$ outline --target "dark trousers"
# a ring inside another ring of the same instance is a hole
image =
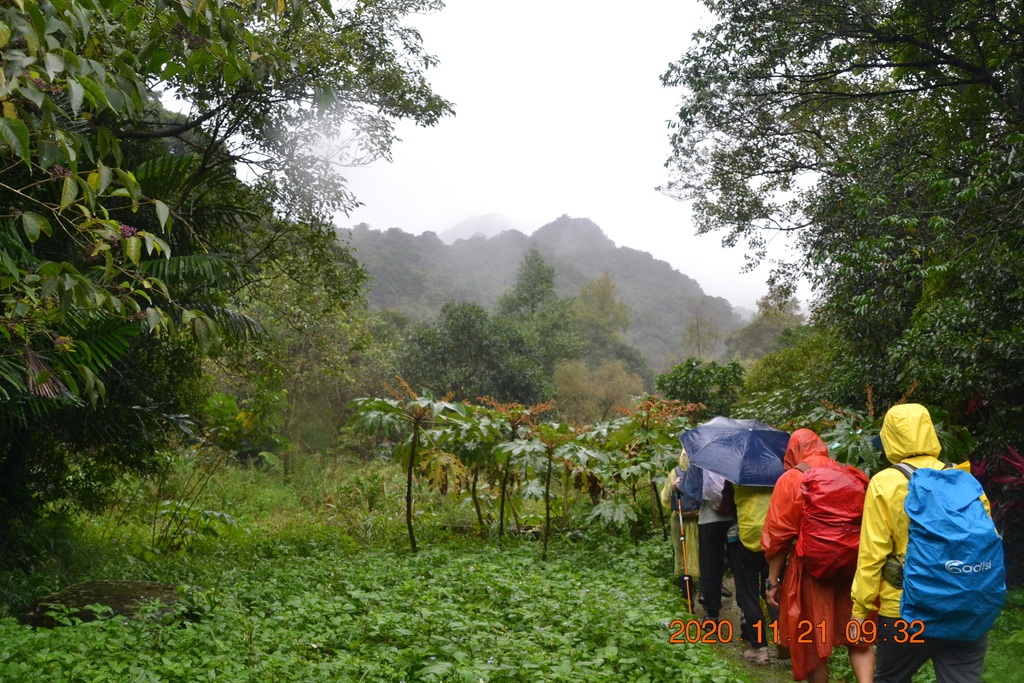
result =
[[[743,635],[753,648],[765,647],[770,634],[765,623],[764,613],[761,606],[762,590],[768,575],[768,565],[763,552],[754,552],[747,548],[739,540],[730,544],[732,566],[735,582],[737,602],[744,617]],[[778,619],[778,609],[768,606],[769,616],[772,621]],[[760,622],[760,630],[753,628]],[[759,632],[761,637],[757,637]]]
[[[987,646],[987,634],[975,641],[959,641],[922,638],[924,643],[896,642],[896,638],[907,642],[907,633],[917,633],[917,628],[907,628],[906,623],[879,616],[877,626],[875,683],[909,683],[917,670],[931,658],[938,683],[978,683],[981,679]]]
[[[734,522],[727,520],[698,525],[698,542],[701,589],[701,603],[708,617],[712,619],[719,619],[722,600],[721,589],[725,563],[728,530]]]

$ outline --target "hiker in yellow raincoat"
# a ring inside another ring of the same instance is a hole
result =
[[[672,509],[672,492],[676,491],[675,484],[679,478],[679,471],[684,472],[689,469],[689,462],[685,450],[681,450],[677,468],[669,471],[667,478],[660,492],[660,500],[663,507],[671,511],[671,535],[674,552],[674,575],[677,579],[685,574],[690,574],[696,581],[700,575],[698,557],[698,532],[696,512],[683,512],[683,528],[685,532],[686,546],[686,565],[685,570],[679,522],[679,514]]]
[[[743,654],[744,659],[753,663],[766,664],[770,662],[768,645],[770,638],[768,624],[778,619],[778,608],[768,605],[770,620],[765,620],[761,602],[763,590],[768,573],[768,566],[761,545],[762,529],[765,523],[773,487],[737,485],[733,484],[738,530],[738,540],[731,542],[730,556],[735,582],[737,601],[744,617],[744,636],[750,646]]]
[[[914,673],[928,658],[932,659],[939,682],[967,683],[980,680],[987,644],[987,634],[976,641],[935,641],[931,643],[913,644],[907,642],[907,625],[900,620],[900,604],[902,592],[883,577],[883,569],[890,554],[903,561],[908,545],[909,519],[903,505],[908,493],[908,478],[896,469],[887,467],[873,476],[867,490],[863,514],[857,570],[852,584],[853,618],[861,622],[878,606],[875,683],[909,683]],[[902,404],[893,407],[886,414],[880,436],[886,458],[893,464],[905,462],[916,468],[944,469],[945,465],[938,459],[941,449],[928,409],[918,404]],[[969,470],[969,461],[956,467]],[[988,500],[982,495],[985,506],[989,510]]]

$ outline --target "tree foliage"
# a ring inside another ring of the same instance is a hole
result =
[[[576,323],[584,343],[582,358],[592,370],[619,362],[627,373],[639,376],[643,380],[645,389],[650,387],[653,376],[648,362],[643,352],[627,343],[624,336],[630,325],[630,307],[616,297],[616,286],[609,274],[605,274],[584,284],[575,300],[574,311]]]
[[[456,400],[474,400],[487,396],[503,402],[536,403],[547,393],[546,381],[538,360],[538,351],[518,329],[507,321],[489,314],[477,305],[451,302],[444,305],[436,321],[417,326],[404,338],[397,362],[399,374],[414,386],[425,387],[436,393],[453,394]]]
[[[714,306],[714,301],[708,297],[699,297],[690,302],[689,310],[683,316],[684,326],[680,346],[683,353],[689,356],[708,359],[712,358],[721,347],[726,334],[725,322],[721,315],[721,311]]]
[[[731,333],[725,341],[729,357],[747,360],[759,360],[785,343],[783,332],[792,331],[803,323],[804,317],[799,312],[799,304],[796,299],[791,297],[780,301],[769,295],[758,301],[758,312],[748,325]]]
[[[559,414],[571,423],[580,424],[604,421],[610,418],[614,409],[631,407],[636,397],[642,394],[644,386],[640,376],[627,371],[621,359],[604,363],[592,371],[581,361],[569,361],[559,365],[554,374],[554,384]]]
[[[3,302],[0,347],[0,426],[7,437],[0,451],[0,513],[26,513],[55,496],[53,487],[72,470],[97,491],[96,470],[116,474],[151,467],[154,448],[164,441],[200,393],[194,379],[199,356],[218,352],[227,340],[246,341],[265,329],[241,310],[268,264],[293,276],[306,274],[311,263],[334,263],[333,291],[351,299],[358,291],[361,270],[338,256],[327,218],[353,203],[336,171],[340,149],[325,154],[319,143],[343,130],[359,132],[344,150],[361,155],[385,155],[393,138],[389,121],[406,117],[428,125],[450,111],[447,103],[429,90],[421,72],[434,61],[422,51],[418,34],[400,24],[407,13],[437,7],[433,2],[357,3],[336,12],[328,3],[191,4],[152,2],[28,0],[0,7],[0,292]],[[55,444],[46,426],[60,419],[69,439]],[[235,170],[244,164],[244,184]]]
[[[616,287],[609,274],[605,274],[584,284],[581,288],[576,299],[575,316],[582,335],[591,347],[602,350],[610,348],[623,342],[623,336],[630,323],[630,308],[616,298]]]
[[[573,312],[573,300],[557,295],[555,283],[555,268],[549,264],[534,246],[524,253],[515,282],[498,300],[494,316],[510,323],[521,332],[534,348],[545,377],[550,378],[560,362],[579,357],[582,351],[583,344]]]
[[[722,364],[712,361],[706,361],[691,357],[683,363],[676,366],[668,373],[659,375],[656,380],[656,388],[667,399],[687,404],[701,404],[705,407],[696,415],[701,420],[720,415],[728,416],[733,406],[738,400],[744,377],[743,367],[736,361]]]
[[[535,316],[546,302],[556,298],[555,279],[555,268],[546,262],[537,247],[531,247],[524,253],[518,269],[515,284],[499,298],[496,308],[497,314],[506,317]]]
[[[1024,398],[1022,239],[1024,232],[1019,206],[1024,197],[1024,162],[1021,125],[1024,121],[1023,14],[1010,2],[851,2],[778,0],[767,3],[710,0],[706,3],[719,22],[695,35],[695,45],[663,75],[665,85],[685,88],[673,136],[669,193],[692,198],[701,231],[722,231],[727,244],[746,240],[757,258],[773,230],[793,231],[803,258],[776,270],[775,284],[785,289],[799,273],[809,276],[818,294],[813,315],[843,351],[833,356],[832,383],[821,388],[824,398],[854,406],[863,402],[865,382],[873,387],[878,403],[892,403],[917,379],[919,400],[946,406],[955,417],[987,432],[990,450],[1023,437],[1014,409]]]

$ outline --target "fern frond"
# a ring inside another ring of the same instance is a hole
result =
[[[258,321],[236,310],[210,304],[197,304],[192,307],[204,313],[215,322],[225,335],[237,341],[243,341],[253,338],[267,336],[267,331]]]
[[[175,202],[185,190],[194,171],[199,166],[199,159],[196,155],[165,154],[149,158],[137,166],[134,172],[142,190],[145,195]]]
[[[20,354],[12,354],[0,355],[0,399],[6,401],[25,396],[27,392],[25,366]]]
[[[196,254],[176,256],[145,261],[140,264],[139,269],[143,274],[162,280],[171,287],[189,284],[226,285],[243,281],[248,277],[243,266],[226,254]]]
[[[76,367],[80,365],[86,367],[93,373],[97,375],[116,364],[130,350],[130,339],[138,335],[141,330],[138,324],[124,320],[123,318],[95,313],[70,314],[61,326],[60,332],[75,340],[74,348],[70,353],[54,357],[53,363],[64,367],[66,371],[75,372]]]

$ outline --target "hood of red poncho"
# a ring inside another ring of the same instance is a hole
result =
[[[791,469],[811,456],[818,456],[829,457],[826,444],[816,433],[808,429],[800,429],[792,433],[789,440],[784,458],[784,465],[785,469]]]

